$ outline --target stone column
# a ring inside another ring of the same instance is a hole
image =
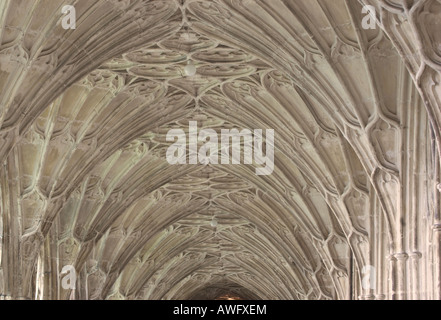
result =
[[[434,289],[433,300],[441,300],[441,224],[435,224],[433,228],[433,260],[434,282],[434,286],[433,291]]]
[[[401,252],[402,253],[397,253],[394,255],[396,259],[397,263],[396,262],[397,278],[397,297],[396,295],[397,300],[406,300],[407,298],[407,263],[408,257],[409,257],[407,253]]]
[[[423,255],[419,252],[413,252],[408,256],[410,256],[411,270],[411,290],[410,294],[409,299],[416,300],[420,300],[421,295],[420,276],[421,274],[420,261]]]
[[[389,270],[388,271],[388,299],[393,300],[397,300],[396,293],[396,263],[397,259],[392,255],[391,255],[387,257],[389,263],[388,266]]]

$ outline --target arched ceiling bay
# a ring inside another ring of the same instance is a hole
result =
[[[21,255],[11,259],[31,261],[23,271],[23,296],[34,290],[31,283],[41,259],[47,259],[49,264],[74,265],[81,275],[78,297],[96,299],[184,299],[227,292],[250,298],[271,299],[343,299],[351,297],[352,255],[361,267],[372,259],[369,248],[372,237],[372,213],[379,208],[387,219],[385,232],[393,243],[399,231],[394,225],[399,204],[394,195],[399,188],[401,173],[400,145],[409,105],[421,111],[424,107],[401,56],[382,30],[360,30],[362,6],[355,0],[312,1],[308,0],[249,1],[245,0],[73,1],[79,18],[77,30],[62,30],[59,11],[66,1],[4,1],[0,8],[2,18],[0,63],[1,112],[0,153],[6,164],[2,173],[11,183],[1,186],[4,211],[18,213],[21,222],[14,226]],[[166,160],[168,130],[188,128],[189,121],[197,121],[199,128],[224,129],[275,129],[275,171],[269,176],[256,176],[256,165],[170,165]],[[183,69],[189,60],[197,65],[197,75],[187,78]],[[210,226],[213,216],[219,221],[217,227]],[[11,14],[28,10],[29,16]],[[71,293],[60,292],[63,299]]]

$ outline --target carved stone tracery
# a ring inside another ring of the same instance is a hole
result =
[[[441,154],[440,77],[441,68],[440,5],[438,0],[398,1],[248,0],[74,1],[79,14],[77,30],[63,30],[60,25],[61,7],[66,1],[52,1],[48,8],[38,0],[23,2],[4,0],[0,5],[0,192],[0,295],[16,299],[167,299],[216,298],[229,293],[251,299],[439,299],[441,279],[439,197],[439,159]],[[189,121],[197,121],[200,128],[225,129],[276,129],[274,174],[263,177],[255,176],[255,165],[170,166],[166,160],[168,130],[188,127]],[[79,274],[75,292],[60,288],[60,265],[73,265]],[[362,4],[374,5],[378,12],[378,29],[362,30]],[[364,284],[366,265],[376,269],[376,286],[367,289]],[[195,76],[186,78],[184,68],[190,60],[198,68]],[[210,224],[214,217],[219,222],[215,228]],[[12,13],[34,12],[15,17]],[[50,276],[40,270],[52,270]]]

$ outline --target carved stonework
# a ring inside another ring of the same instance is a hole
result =
[[[441,299],[440,215],[441,97],[441,3],[437,0],[400,1],[370,0],[325,1],[319,0],[106,0],[0,1],[0,299],[218,299],[232,296],[244,299]],[[227,130],[275,129],[274,171],[265,177],[254,174],[259,164],[168,164],[169,130],[181,129],[189,136],[189,122],[197,122],[198,129]],[[58,275],[64,266],[74,266],[78,276],[76,290],[62,290]],[[63,29],[61,7],[68,4],[78,6],[77,29]],[[375,7],[375,28],[363,28],[363,5]]]

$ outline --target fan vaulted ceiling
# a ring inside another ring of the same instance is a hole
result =
[[[422,274],[434,266],[424,262],[438,240],[426,241],[439,221],[437,179],[440,112],[440,46],[439,20],[441,9],[440,1],[270,0],[183,0],[31,1],[3,0],[0,4],[0,113],[1,203],[0,292],[9,298],[40,299],[213,299],[229,293],[247,299],[437,298],[437,273]],[[197,121],[200,128],[223,129],[275,129],[275,170],[270,176],[256,176],[255,165],[170,165],[166,159],[168,130],[187,128],[190,121]],[[76,291],[63,290],[60,285],[60,269],[73,264],[79,275]],[[373,4],[382,20],[376,29],[362,29],[363,4]],[[75,31],[61,28],[61,8],[68,3],[75,6],[78,21]],[[362,284],[364,266],[373,266],[382,271],[377,274],[377,286],[365,290]],[[409,281],[400,264],[405,258],[422,264],[412,271],[416,276]],[[197,68],[196,76],[186,77],[184,68],[190,60]],[[396,273],[396,281],[389,280],[390,271]]]

